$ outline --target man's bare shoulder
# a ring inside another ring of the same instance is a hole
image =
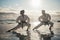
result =
[[[16,17],[18,18],[22,17],[20,16]]]
[[[42,15],[38,18],[42,18],[44,16]]]
[[[20,17],[22,16],[17,16]]]
[[[28,15],[23,15],[26,16]]]
[[[25,15],[23,16],[27,17],[29,16]]]

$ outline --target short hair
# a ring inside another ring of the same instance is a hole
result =
[[[23,14],[21,13],[26,11],[23,10],[22,11],[21,9],[20,14]]]
[[[24,12],[24,10],[19,11],[22,12]]]

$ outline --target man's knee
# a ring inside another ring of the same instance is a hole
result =
[[[52,22],[50,22],[51,27],[53,27],[54,23]]]
[[[51,22],[51,26],[52,25],[55,23]]]
[[[25,25],[30,27],[31,25],[32,24],[28,23]]]
[[[31,25],[32,24],[28,24],[29,28]]]

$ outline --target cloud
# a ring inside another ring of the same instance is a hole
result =
[[[0,12],[8,12],[19,13],[20,9],[21,10],[23,9],[20,7],[14,7],[8,6],[10,7],[0,7]]]
[[[41,10],[31,10],[25,9],[19,6],[18,5],[20,4],[16,4],[16,7],[8,6],[10,7],[0,7],[0,12],[11,12],[19,14],[20,12],[20,10],[24,9],[26,14],[29,15],[35,15],[33,16],[41,15]],[[57,12],[59,11],[47,10],[46,11],[47,13],[52,14],[57,14],[55,13],[53,12]]]

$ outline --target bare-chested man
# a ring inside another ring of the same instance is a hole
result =
[[[23,14],[26,12],[23,10],[20,11],[20,16],[18,17],[16,21],[18,24],[17,26],[12,29],[8,30],[9,33],[11,30],[16,30],[21,27],[22,29],[24,26],[28,26],[27,31],[30,27],[30,19],[27,15]]]
[[[45,10],[42,10],[42,14],[39,18],[39,20],[41,23],[33,29],[33,30],[38,28],[43,25],[50,25],[49,29],[50,31],[53,26],[53,22],[49,21],[51,20],[51,16],[49,14],[45,13]]]

